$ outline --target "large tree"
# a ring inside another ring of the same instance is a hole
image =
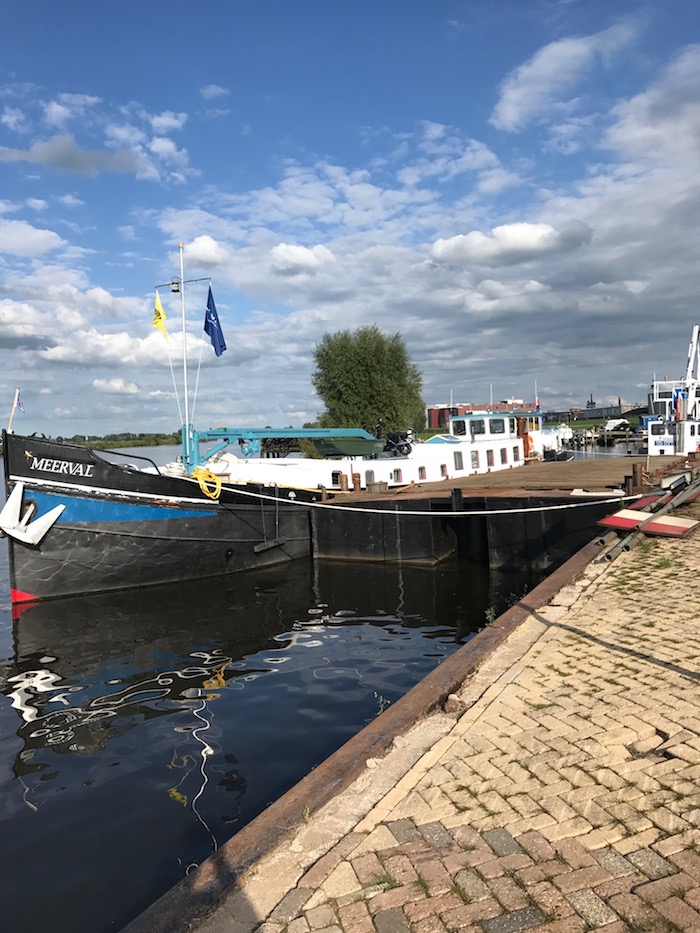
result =
[[[317,393],[326,406],[326,411],[320,416],[319,423],[327,427],[362,427],[372,431],[376,423],[381,422],[385,432],[409,429],[419,431],[425,428],[425,406],[421,395],[422,375],[412,362],[400,334],[386,335],[375,325],[368,325],[353,332],[345,331],[325,335],[314,351],[316,367],[312,380]]]

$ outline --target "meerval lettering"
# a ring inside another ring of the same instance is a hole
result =
[[[38,458],[32,457],[31,470],[36,471],[48,472],[75,476],[91,477],[93,474],[94,465],[48,458],[36,459]]]

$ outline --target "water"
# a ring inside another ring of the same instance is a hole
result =
[[[538,581],[532,576],[495,574],[454,561],[433,570],[377,565],[298,561],[282,568],[225,577],[213,582],[29,605],[13,622],[10,608],[6,540],[0,539],[0,830],[4,842],[0,876],[3,929],[88,933],[118,930],[399,697],[483,626],[489,609],[499,612]],[[165,448],[152,448],[154,460]]]

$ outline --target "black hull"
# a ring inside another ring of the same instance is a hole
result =
[[[219,499],[211,499],[196,481],[140,471],[126,465],[116,466],[89,449],[34,438],[4,435],[6,495],[20,482],[24,485],[22,510],[32,504],[40,517],[60,504],[65,510],[38,544],[25,543],[8,533],[11,596],[13,603],[195,580],[270,566],[311,555],[310,511],[300,502],[286,500],[283,491],[259,486],[223,488]]]

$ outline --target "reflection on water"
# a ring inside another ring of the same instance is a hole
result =
[[[10,929],[67,931],[93,933],[119,929],[424,676],[484,624],[487,609],[501,610],[536,580],[448,563],[434,570],[376,565],[296,562],[288,566],[191,585],[61,600],[28,606],[12,624],[10,617],[5,542],[0,543],[0,826],[6,854],[0,880],[4,924]]]

